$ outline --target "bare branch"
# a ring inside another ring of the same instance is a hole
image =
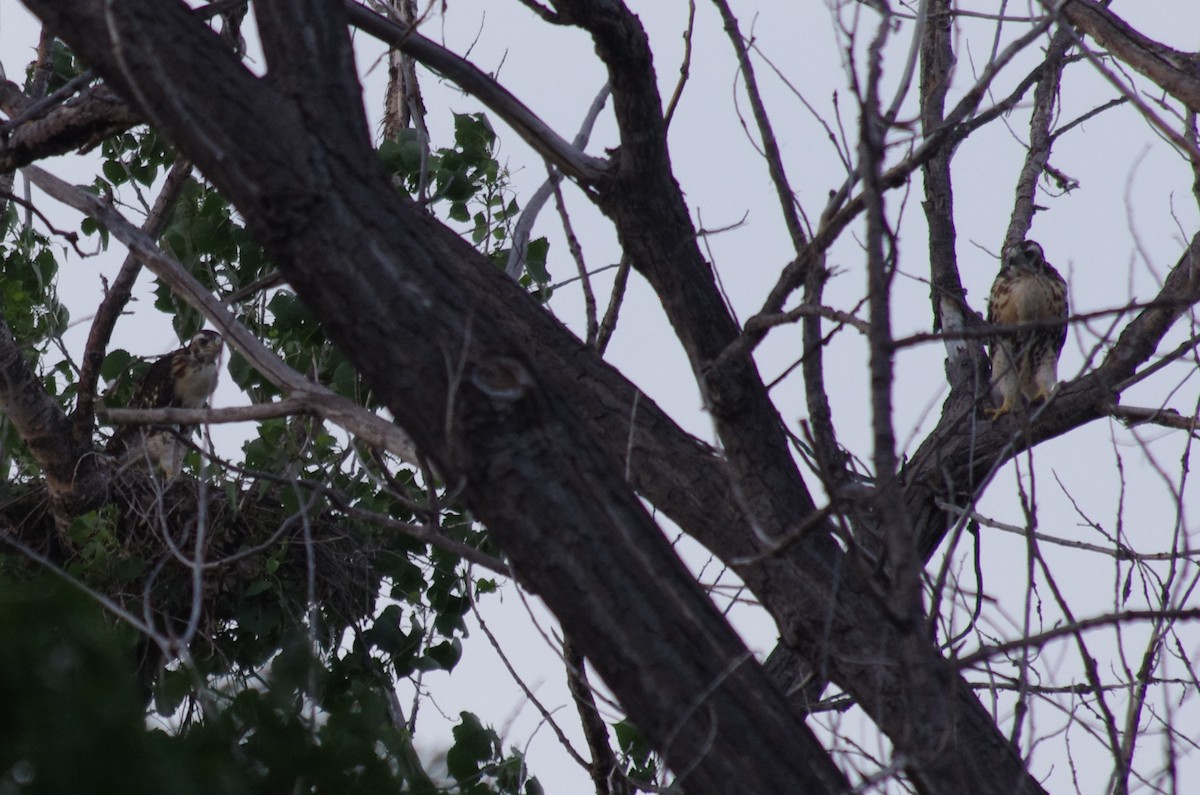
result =
[[[407,54],[438,74],[455,83],[485,104],[507,123],[534,149],[566,174],[584,184],[592,184],[599,180],[607,168],[605,161],[584,154],[562,138],[500,84],[473,64],[447,50],[414,30],[397,24],[350,0],[345,0],[344,5],[351,24]]]
[[[1037,187],[1048,162],[1053,141],[1051,130],[1067,51],[1073,43],[1073,35],[1068,27],[1057,30],[1049,46],[1034,95],[1034,102],[1030,120],[1030,137],[1025,161],[1017,180],[1015,205],[1003,245],[1004,249],[1018,244],[1026,238],[1034,215]]]
[[[1112,405],[1107,407],[1108,414],[1118,419],[1130,427],[1142,424],[1151,424],[1174,429],[1186,430],[1194,436],[1200,437],[1196,430],[1200,427],[1200,417],[1182,415],[1174,409],[1162,408],[1149,408],[1118,405]]]
[[[233,407],[191,409],[179,408],[135,409],[127,408],[102,408],[97,411],[114,424],[145,425],[174,424],[191,425],[253,422],[301,414],[317,414],[305,393],[294,393],[282,401]]]
[[[983,526],[1021,537],[1032,536],[1037,542],[1105,555],[1118,560],[1143,561],[1158,561],[1182,558],[1200,557],[1200,550],[1190,552],[1140,553],[1117,541],[1113,546],[1103,546],[1086,542],[1061,538],[1033,530],[1027,527],[1006,523],[973,511],[943,502],[939,502],[939,506],[945,510],[968,519]]]
[[[747,321],[744,328],[747,333],[758,332],[781,325],[793,322],[801,318],[812,317],[820,317],[850,326],[860,332],[866,334],[869,328],[868,322],[861,319],[850,313],[822,305],[815,305],[804,303],[777,315],[756,315]]]
[[[736,19],[727,0],[713,0],[721,14],[725,30],[737,56],[754,117],[757,125],[769,173],[775,186],[778,199],[793,246],[799,255],[807,243],[808,237],[802,225],[796,207],[796,198],[783,167],[782,159],[773,129],[760,95],[752,64]]]
[[[623,257],[619,263],[607,309],[598,329],[595,348],[599,354],[603,355],[615,329],[624,297],[630,271],[632,266],[628,257]]]
[[[565,638],[562,644],[562,654],[566,669],[568,686],[576,707],[591,756],[591,762],[586,765],[598,795],[632,795],[631,789],[621,776],[617,760],[610,746],[607,727],[598,709],[587,675],[585,657]]]
[[[1107,7],[1092,0],[1072,0],[1066,3],[1055,0],[1041,0],[1041,4],[1051,13],[1058,15],[1091,37],[1107,51],[1150,79],[1193,111],[1200,111],[1200,75],[1197,71],[1197,59],[1195,55],[1174,50],[1159,42],[1145,37],[1126,23]]]
[[[556,187],[562,178],[562,173],[552,167],[549,178],[535,191],[527,202],[512,232],[510,252],[505,267],[505,271],[512,279],[519,279],[524,270],[529,241],[534,223],[545,203],[556,191]],[[596,120],[604,107],[611,90],[607,82],[594,99],[572,144],[581,152],[586,147]]]
[[[695,0],[688,0],[688,23],[683,35],[684,45],[684,54],[679,70],[680,74],[679,79],[669,101],[664,115],[665,125],[669,128],[672,119],[690,75],[690,66],[692,58],[694,28],[695,24]]]
[[[1090,629],[1121,625],[1142,621],[1157,621],[1165,618],[1177,621],[1200,621],[1200,608],[1163,610],[1129,610],[1081,619],[1067,623],[1039,633],[1032,633],[1025,637],[986,647],[958,658],[955,663],[959,669],[970,667],[980,662],[1027,648],[1040,648],[1050,641],[1077,635]]]

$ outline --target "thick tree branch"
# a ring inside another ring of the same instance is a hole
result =
[[[30,366],[25,354],[4,319],[0,316],[0,409],[25,443],[44,475],[59,523],[66,521],[79,510],[91,507],[98,495],[103,494],[106,479],[98,467],[86,441],[75,436],[68,418],[46,391],[40,379]]]
[[[1148,78],[1193,111],[1200,112],[1200,61],[1195,54],[1181,52],[1146,37],[1130,26],[1104,5],[1090,0],[1070,0],[1066,3],[1055,0],[1040,0],[1049,13],[1058,15],[1088,35],[1108,52]]]
[[[84,91],[78,96],[36,117],[19,123],[7,131],[5,144],[0,149],[0,172],[12,170],[46,157],[78,150],[90,150],[107,137],[125,130],[143,120],[133,109],[106,86],[98,85]],[[30,105],[30,101],[15,83],[0,80],[0,106],[10,117],[18,115]]]
[[[370,149],[344,27],[334,4],[256,3],[270,77],[260,82],[219,50],[220,43],[176,7],[154,0],[126,2],[101,19],[97,6],[36,0],[30,4],[103,74],[124,86],[239,208],[251,229],[374,388],[449,476],[464,482],[464,498],[507,549],[523,579],[547,599],[584,650],[679,772],[689,771],[688,790],[702,792],[730,780],[742,781],[746,791],[777,792],[801,785],[818,792],[847,786],[808,732],[784,710],[758,667],[697,587],[623,481],[620,468],[583,433],[566,400],[525,365],[527,352],[501,329],[508,304],[533,305],[501,272],[481,269],[470,247],[398,198]],[[649,659],[675,673],[666,688],[642,674]],[[467,289],[484,280],[488,301],[476,300]],[[203,86],[183,76],[203,74]]]

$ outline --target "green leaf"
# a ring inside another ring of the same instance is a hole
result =
[[[110,382],[115,380],[126,372],[134,358],[129,352],[123,349],[114,349],[107,354],[101,365],[100,374],[106,381]]]
[[[271,581],[264,579],[260,579],[250,584],[243,590],[241,594],[243,598],[250,598],[269,591],[272,587]]]
[[[158,680],[155,690],[155,710],[162,715],[170,715],[174,714],[187,696],[191,693],[194,680],[192,675],[182,668],[164,670]]]
[[[447,771],[460,783],[466,782],[474,778],[480,772],[480,764],[492,758],[498,741],[494,731],[483,726],[474,714],[465,711],[460,713],[461,722],[453,728],[454,745],[447,751],[446,758]]]
[[[529,241],[526,253],[526,269],[537,284],[546,284],[551,280],[546,266],[549,247],[549,243],[545,236]]]
[[[128,180],[128,174],[123,164],[117,161],[111,160],[106,160],[102,166],[102,172],[107,180],[114,186],[121,185]]]
[[[496,136],[485,114],[481,113],[455,114],[454,126],[455,130],[455,141],[459,148],[478,157],[486,156],[490,151],[496,140]]]
[[[450,671],[456,666],[462,656],[462,649],[461,642],[455,638],[434,645],[428,649],[425,656],[434,663],[434,668]],[[432,669],[422,666],[426,670]]]

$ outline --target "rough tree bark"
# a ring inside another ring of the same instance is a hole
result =
[[[228,194],[297,290],[449,481],[462,483],[464,500],[495,534],[527,586],[547,599],[590,659],[693,792],[719,792],[737,780],[749,791],[836,791],[848,785],[806,727],[786,708],[758,665],[690,577],[627,485],[615,461],[589,438],[565,399],[541,379],[521,344],[500,332],[494,303],[533,302],[495,270],[469,274],[480,262],[466,245],[432,229],[416,208],[401,203],[372,155],[353,67],[345,21],[338,3],[261,3],[256,8],[270,73],[265,83],[252,78],[182,6],[149,2],[106,9],[100,4],[33,4],[49,24],[191,153],[199,167]],[[472,294],[467,286],[483,278],[491,289]],[[379,339],[404,339],[404,345],[381,347]]]

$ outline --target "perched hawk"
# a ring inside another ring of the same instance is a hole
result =
[[[203,330],[196,334],[187,345],[156,360],[139,384],[129,404],[129,408],[203,408],[217,386],[224,341],[215,331]],[[117,427],[106,447],[106,452],[120,457],[124,465],[146,460],[164,471],[168,477],[173,477],[180,470],[185,447],[174,433],[188,433],[191,429],[183,426],[169,429],[144,425],[125,425]]]
[[[1048,398],[1056,385],[1058,359],[1066,338],[1066,319],[1069,314],[1065,280],[1045,259],[1041,245],[1028,240],[1004,251],[1001,269],[991,289],[988,305],[988,323],[1002,325],[1029,324],[1027,328],[992,338],[989,345],[992,367],[992,395],[997,407],[986,411],[994,419],[1011,411],[1018,405],[1021,396],[1032,402]]]

